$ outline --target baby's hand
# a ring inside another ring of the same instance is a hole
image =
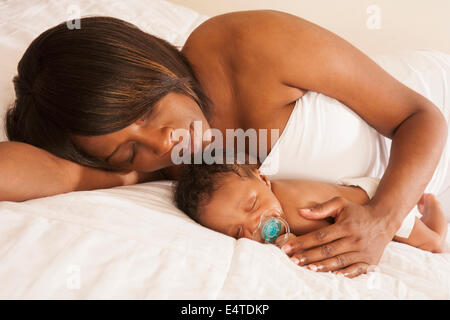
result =
[[[275,241],[275,245],[277,245],[279,247],[283,246],[286,242],[296,237],[294,234],[290,233],[289,233],[287,238],[286,240],[285,234],[280,235]]]

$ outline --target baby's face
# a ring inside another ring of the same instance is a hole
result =
[[[264,176],[257,174],[253,177],[240,177],[233,173],[227,173],[220,182],[221,186],[216,192],[214,192],[210,201],[207,205],[202,207],[199,217],[199,222],[206,227],[238,239],[243,237],[252,239],[252,233],[257,227],[262,214],[268,214],[279,215],[283,212],[279,201],[275,196],[271,189],[270,181]]]

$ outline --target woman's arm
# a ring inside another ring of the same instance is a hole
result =
[[[304,250],[303,258],[311,257],[314,245],[323,253],[313,259],[345,272],[354,274],[364,272],[368,265],[377,264],[387,244],[392,238],[406,215],[418,201],[436,168],[447,137],[447,124],[441,113],[433,103],[395,79],[359,50],[343,39],[325,29],[293,15],[274,11],[241,12],[240,19],[237,14],[230,24],[237,34],[239,56],[245,56],[247,61],[255,66],[268,66],[275,72],[280,82],[290,87],[320,92],[339,100],[353,110],[381,134],[392,139],[392,143],[389,164],[373,199],[365,206],[357,205],[339,198],[317,207],[309,213],[308,218],[323,218],[324,213],[337,216],[336,224],[290,241],[285,248],[288,255]],[[258,26],[258,31],[254,33],[254,28],[245,28],[246,25]]]
[[[135,172],[123,173],[117,173],[85,167],[64,159],[59,158],[44,150],[25,143],[6,141],[8,142],[0,142],[0,201],[21,201],[75,191],[114,187],[115,186],[126,185],[148,181],[156,174],[144,174]]]
[[[246,56],[246,61],[256,67],[267,66],[276,73],[281,82],[292,87],[320,92],[337,99],[353,110],[381,134],[392,139],[390,161],[377,192],[369,205],[376,211],[390,217],[390,226],[393,231],[400,225],[403,218],[419,200],[437,165],[448,135],[447,123],[439,110],[432,102],[395,79],[359,50],[343,39],[321,27],[296,16],[281,12],[268,10],[240,12],[241,18],[234,12],[235,17],[231,24],[238,35],[233,36],[238,40],[237,50],[240,56]],[[252,28],[244,28],[245,24],[259,27],[257,32]]]

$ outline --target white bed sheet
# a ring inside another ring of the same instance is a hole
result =
[[[294,265],[278,248],[245,239],[236,240],[198,225],[172,206],[172,184],[165,182],[155,182],[102,190],[69,193],[20,203],[6,202],[0,203],[0,298],[106,299],[319,299],[450,299],[450,253],[434,254],[394,242],[388,245],[376,272],[351,279],[329,273],[317,273]]]
[[[398,243],[389,243],[376,272],[353,279],[348,279],[328,273],[317,273],[296,266],[277,248],[243,239],[238,241],[200,226],[174,207],[171,198],[172,186],[167,181],[101,190],[69,193],[20,203],[0,202],[0,299],[20,298],[91,299],[121,298],[126,299],[395,299],[450,299],[450,253],[434,254]],[[70,4],[79,4],[82,14],[99,14],[116,16],[131,21],[144,29],[179,45],[183,43],[192,29],[207,18],[193,11],[161,0],[145,1],[68,1],[42,1],[28,8],[28,2],[0,2],[0,69],[0,112],[14,99],[11,80],[23,51],[32,39],[47,28],[68,18],[67,9]]]

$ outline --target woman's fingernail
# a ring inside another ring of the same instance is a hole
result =
[[[282,249],[286,254],[290,252],[291,248],[292,247],[288,245],[284,245],[282,248]]]
[[[315,272],[319,269],[318,268],[316,265],[312,264],[311,264],[307,266],[308,269]]]
[[[298,209],[304,212],[309,212],[312,210],[308,208],[301,208],[303,209]]]
[[[290,259],[294,264],[298,265],[299,261],[297,258],[293,257],[294,258],[290,258]]]

